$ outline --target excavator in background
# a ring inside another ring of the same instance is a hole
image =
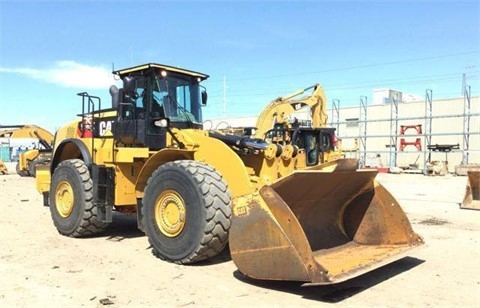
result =
[[[322,86],[319,83],[285,96],[278,98],[270,103],[262,112],[258,118],[252,138],[262,138],[270,142],[279,143],[283,145],[291,144],[297,149],[303,148],[307,154],[307,165],[314,165],[339,159],[343,157],[340,146],[335,134],[335,129],[327,127],[326,100],[326,96]],[[292,118],[294,114],[307,108],[310,108],[311,123],[304,125],[296,118]],[[298,97],[311,89],[311,94],[304,97]]]
[[[285,128],[294,129],[300,126],[300,124],[292,121],[290,116],[308,107],[311,111],[311,127],[316,128],[322,128],[326,127],[327,120],[326,107],[326,97],[322,85],[316,84],[306,88],[295,92],[286,96],[280,97],[274,100],[267,105],[258,117],[252,137],[255,138],[264,138],[274,129],[278,126]],[[305,97],[298,98],[296,97],[303,94],[309,90],[313,90],[311,94]]]
[[[102,232],[112,221],[113,212],[131,214],[136,213],[138,228],[146,233],[154,254],[160,259],[179,264],[189,264],[212,258],[223,250],[228,242],[232,259],[241,273],[254,279],[301,281],[310,285],[336,283],[359,275],[405,256],[410,249],[423,245],[423,239],[413,231],[409,220],[394,197],[375,179],[377,170],[357,170],[358,161],[354,159],[339,159],[325,163],[309,161],[306,149],[302,143],[295,145],[266,139],[224,134],[203,129],[202,108],[207,102],[207,94],[201,83],[208,75],[193,71],[160,64],[149,63],[112,72],[124,83],[122,88],[110,87],[112,105],[103,108],[100,98],[84,92],[78,94],[82,99],[82,112],[78,117],[57,130],[51,164],[37,167],[36,185],[45,206],[49,206],[53,223],[60,234],[72,237],[90,236]],[[312,151],[321,151],[317,146]]]
[[[263,140],[269,143],[279,144],[283,146],[291,145],[296,153],[300,148],[305,149],[307,156],[307,162],[309,166],[331,161],[339,159],[344,157],[341,151],[340,143],[337,139],[335,133],[335,129],[327,127],[326,100],[326,96],[322,86],[318,83],[311,86],[297,91],[286,96],[280,97],[270,102],[263,110],[258,117],[254,127],[229,128],[218,130],[223,133],[236,132],[237,135],[241,135],[249,139]],[[308,108],[310,109],[310,113],[311,121],[299,121],[294,115]],[[309,95],[301,97],[298,96],[310,91]]]
[[[24,152],[19,153],[18,160],[16,167],[16,172],[21,176],[36,176],[36,166],[49,164],[50,162],[54,137],[49,131],[40,127],[33,125],[0,125],[0,138],[23,138],[38,139],[39,147],[35,149],[30,149]]]

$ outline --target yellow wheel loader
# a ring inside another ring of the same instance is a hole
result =
[[[31,149],[19,154],[16,169],[17,174],[21,176],[36,176],[36,169],[37,165],[45,165],[49,164],[52,151],[52,145],[54,137],[50,132],[40,127],[33,125],[0,125],[0,137],[5,138],[26,138],[37,139],[40,145],[38,149]]]
[[[103,109],[99,97],[80,92],[82,107],[81,116],[57,130],[51,165],[37,167],[37,190],[44,195],[44,204],[50,207],[53,223],[62,235],[78,237],[100,233],[111,222],[113,212],[136,214],[139,229],[145,232],[155,255],[164,260],[181,264],[188,264],[214,257],[229,243],[232,258],[241,273],[256,279],[294,280],[312,284],[329,284],[348,279],[404,256],[408,250],[423,244],[422,238],[413,231],[408,219],[398,203],[387,190],[374,180],[377,172],[372,170],[357,170],[357,160],[342,160],[313,164],[309,163],[305,149],[300,147],[295,152],[291,144],[268,143],[262,140],[207,131],[202,128],[202,105],[206,105],[207,95],[200,83],[209,76],[202,73],[170,66],[151,63],[112,72],[123,81],[123,88],[109,87],[113,105]],[[318,146],[311,149],[321,152]]]

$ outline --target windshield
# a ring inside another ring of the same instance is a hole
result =
[[[167,77],[156,76],[153,91],[154,104],[158,104],[164,111],[166,117],[170,118],[171,123],[172,122],[202,123],[201,102],[201,93],[199,83],[192,77],[169,72]]]

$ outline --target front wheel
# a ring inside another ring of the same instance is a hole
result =
[[[80,237],[92,235],[102,232],[109,224],[97,220],[97,208],[93,203],[93,182],[87,167],[83,161],[78,159],[71,159],[62,162],[58,165],[53,173],[50,190],[50,210],[53,222],[59,233],[65,235],[73,237]]]
[[[228,232],[230,228],[231,210],[231,196],[226,184],[219,173],[209,166],[195,161],[184,160],[167,163],[159,167],[151,176],[148,181],[143,199],[144,223],[147,236],[155,254],[161,259],[181,264],[193,263],[213,257],[223,250],[228,241]]]

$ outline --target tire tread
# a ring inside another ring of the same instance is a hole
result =
[[[64,234],[59,229],[59,233],[77,238],[95,235],[105,230],[109,223],[104,223],[97,220],[97,209],[93,203],[93,183],[88,168],[82,160],[78,159],[71,159],[61,162],[57,167],[69,165],[74,168],[80,177],[85,195],[85,206],[80,223],[75,231],[70,234]],[[56,226],[55,220],[54,222]]]
[[[179,264],[189,264],[201,261],[213,257],[218,254],[224,249],[228,242],[228,237],[231,221],[232,212],[231,205],[231,194],[221,175],[212,167],[200,162],[189,160],[181,160],[168,163],[162,166],[155,171],[147,182],[147,188],[151,181],[162,169],[166,165],[172,164],[187,171],[195,181],[205,201],[206,221],[204,233],[196,250],[191,253],[184,259],[174,261],[167,259],[158,252],[153,249],[155,255],[161,259]]]

